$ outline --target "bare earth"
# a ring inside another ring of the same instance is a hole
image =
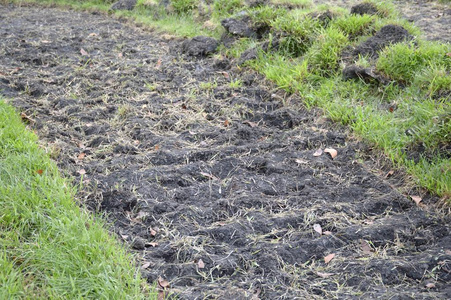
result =
[[[182,41],[143,30],[103,15],[46,8],[20,7],[0,5],[0,91],[23,115],[59,164],[62,171],[83,184],[79,194],[79,201],[93,211],[106,213],[117,236],[127,242],[142,260],[142,272],[149,282],[167,280],[170,284],[168,291],[185,299],[451,299],[451,252],[450,217],[434,206],[436,199],[417,190],[401,193],[393,186],[402,184],[403,174],[384,177],[388,170],[375,169],[366,146],[352,138],[345,129],[323,119],[318,112],[304,110],[298,96],[286,96],[253,72],[234,67],[233,61],[218,57],[195,59],[183,56],[180,51]],[[401,5],[406,16],[420,22],[449,22],[450,16],[445,14],[435,19],[427,17],[437,13],[435,3],[423,3],[417,7],[427,7],[421,15],[411,2]],[[428,37],[449,40],[451,32],[446,25],[439,34],[434,28]],[[314,157],[316,149],[335,148],[339,153],[334,160],[326,153]],[[408,195],[422,195],[424,204],[418,207]],[[235,88],[231,83],[239,79],[244,84]]]

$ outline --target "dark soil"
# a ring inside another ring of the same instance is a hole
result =
[[[327,121],[314,111],[307,112],[300,104],[302,99],[281,93],[257,75],[221,57],[198,58],[182,54],[183,41],[145,31],[102,15],[31,7],[0,6],[0,90],[30,123],[63,171],[74,178],[75,183],[84,182],[77,199],[93,211],[107,214],[115,232],[134,249],[142,260],[143,273],[150,283],[159,279],[170,281],[170,291],[185,299],[449,299],[451,295],[451,249],[450,218],[434,207],[434,198],[422,193],[424,205],[419,206],[392,186],[403,176],[397,173],[390,177],[379,176],[370,161],[362,162],[368,153],[367,147],[352,139],[345,130]],[[317,148],[337,148],[338,154],[334,160],[326,153],[314,157]],[[328,264],[323,258],[331,254],[336,255]]]

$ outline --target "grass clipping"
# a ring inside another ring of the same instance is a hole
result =
[[[103,224],[78,207],[73,200],[75,190],[60,176],[56,165],[36,143],[37,137],[25,128],[19,116],[11,106],[0,100],[0,278],[0,299],[16,299],[33,297],[31,299],[70,299],[81,298],[104,299],[140,299],[145,297],[143,285],[132,259],[113,237],[104,229]]]

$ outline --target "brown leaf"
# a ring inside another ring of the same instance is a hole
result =
[[[150,228],[149,231],[152,236],[156,236],[157,233],[154,229]]]
[[[43,174],[43,170],[42,169],[38,169],[36,172],[37,174],[42,175]]]
[[[258,124],[254,122],[248,121],[250,120],[246,120],[242,123],[245,124],[249,125],[251,128],[254,128],[258,126]]]
[[[393,172],[395,171],[391,170],[388,172],[387,173],[385,176],[385,178],[387,178],[393,175],[395,173]]]
[[[320,148],[318,149],[314,152],[313,156],[317,157],[322,155],[323,154],[323,150]]]
[[[162,288],[164,289],[169,287],[169,283],[166,279],[165,281],[162,277],[159,277],[158,280],[158,285]]]
[[[446,56],[451,57],[451,52],[447,53],[446,52]]]
[[[160,69],[162,61],[160,57],[160,60],[159,58],[155,66],[156,69]]]
[[[435,288],[435,284],[431,282],[427,283],[425,285],[426,288]]]
[[[81,55],[84,56],[89,56],[89,55],[82,47],[80,50]]]
[[[337,150],[336,150],[332,148],[327,148],[323,151],[326,153],[329,153],[333,160],[337,155],[338,154]]]
[[[186,111],[187,107],[186,104],[182,104],[181,108],[182,106],[182,109],[185,109]]]
[[[199,261],[197,263],[199,269],[203,269],[205,266],[205,264],[202,259],[199,259]]]
[[[22,120],[23,121],[27,123],[33,123],[36,121],[29,116],[23,112],[22,113],[21,111],[20,116]]]
[[[82,152],[82,153],[79,154],[77,158],[79,159],[77,160],[83,160],[85,158],[86,154]]]
[[[314,224],[313,227],[314,230],[321,235],[322,235],[322,229],[320,224]]]
[[[231,123],[227,120],[225,120],[223,124],[225,126],[223,127],[228,127],[230,124]]]
[[[370,254],[374,251],[373,250],[368,243],[368,242],[362,239],[360,241],[360,246],[362,251],[366,254]]]
[[[157,151],[161,148],[160,147],[158,144],[154,146],[154,150]]]
[[[77,172],[81,175],[85,175],[86,174],[86,170],[85,169],[81,169]]]
[[[418,206],[422,200],[422,198],[418,196],[412,195],[410,195],[410,197]]]
[[[152,264],[149,262],[145,262],[141,267],[141,269],[146,269]]]
[[[324,260],[327,265],[335,256],[335,254],[333,253],[331,254],[330,254],[324,257]]]
[[[317,272],[316,273],[317,275],[323,278],[327,278],[335,274],[333,273]]]

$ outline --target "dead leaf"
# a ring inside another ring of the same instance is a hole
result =
[[[410,195],[410,197],[418,206],[422,200],[422,198],[418,196],[412,195]]]
[[[153,247],[157,247],[159,244],[156,242],[150,242],[148,243],[145,244]]]
[[[451,52],[447,53],[446,52],[446,56],[451,57]]]
[[[445,254],[447,255],[451,255],[451,250],[445,250]]]
[[[164,289],[169,287],[169,282],[166,280],[165,280],[161,277],[158,278],[158,283],[160,287]]]
[[[45,44],[49,44],[52,42],[47,40],[42,40],[41,43]]]
[[[254,122],[248,121],[250,120],[246,120],[242,123],[245,124],[249,125],[251,128],[254,128],[258,126],[258,124]]]
[[[88,36],[90,37],[94,37],[98,35],[94,32],[90,33]]]
[[[227,120],[225,120],[223,124],[225,126],[223,127],[228,127],[230,124],[231,123]]]
[[[330,231],[325,231],[324,230],[323,235],[330,235],[333,233]]]
[[[326,153],[329,153],[333,160],[337,155],[338,154],[337,150],[336,150],[332,148],[327,148],[323,151]]]
[[[145,262],[141,267],[141,269],[146,269],[152,264],[149,262]]]
[[[186,104],[182,104],[181,108],[182,106],[182,109],[185,109],[186,111],[187,107]]]
[[[435,288],[435,284],[431,282],[427,283],[425,285],[426,288]]]
[[[296,159],[295,162],[299,164],[308,164],[308,161],[301,159]]]
[[[313,156],[317,157],[322,155],[323,154],[323,150],[320,148],[318,149],[314,152]]]
[[[385,178],[387,178],[393,175],[395,173],[393,172],[395,171],[391,170],[388,172],[387,173],[385,176]]]
[[[89,56],[89,55],[82,47],[80,50],[81,55],[84,56]]]
[[[160,147],[159,145],[155,145],[154,148],[155,151],[158,151]]]
[[[22,120],[23,121],[27,123],[34,123],[35,121],[35,120],[23,112],[22,113],[21,111],[20,116]]]
[[[360,241],[360,246],[362,251],[366,254],[370,254],[374,251],[373,250],[368,243],[368,242],[362,239]]]
[[[42,175],[43,174],[43,170],[42,169],[38,169],[36,172],[38,173],[36,174]]]
[[[118,53],[117,56],[118,58],[122,58],[123,57],[123,53]]]
[[[86,170],[85,169],[81,169],[77,172],[81,175],[85,175],[86,174]]]
[[[203,172],[200,172],[201,175],[211,179],[212,180],[217,180],[219,179],[215,176],[214,175]]]
[[[121,233],[121,236],[123,240],[128,240],[126,239],[130,236],[126,235],[122,235]]]
[[[82,152],[82,153],[79,154],[77,158],[79,159],[77,160],[83,160],[85,158],[86,154]]]
[[[202,259],[199,259],[199,262],[198,260],[197,265],[199,269],[203,269],[205,266],[205,264]]]
[[[314,224],[313,227],[314,230],[321,235],[322,235],[322,229],[320,224]]]
[[[317,272],[316,273],[317,275],[323,278],[327,278],[335,274],[333,273]]]
[[[331,254],[330,254],[324,257],[324,260],[327,265],[335,256],[335,254],[333,253]]]
[[[153,229],[151,227],[149,231],[152,236],[156,236],[157,232]]]
[[[161,58],[159,59],[158,60],[155,66],[156,69],[160,69],[162,62]]]

